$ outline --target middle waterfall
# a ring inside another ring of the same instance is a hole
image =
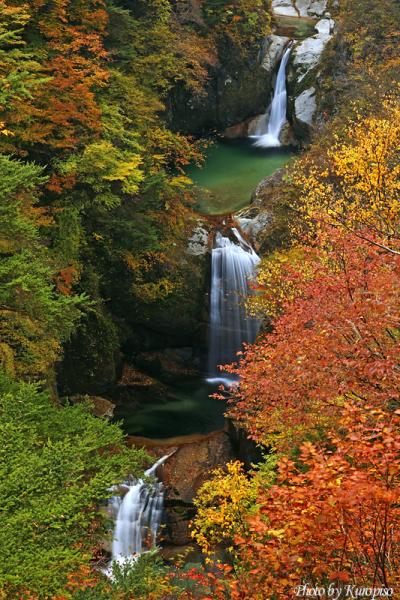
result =
[[[274,95],[271,107],[271,112],[266,131],[263,126],[255,133],[256,140],[254,144],[255,146],[264,148],[277,147],[281,145],[279,138],[282,128],[286,121],[287,101],[286,78],[286,68],[291,50],[290,45],[286,50],[281,61],[277,77]]]
[[[258,320],[247,315],[244,302],[249,293],[249,281],[255,274],[256,266],[261,261],[252,248],[242,237],[236,228],[231,229],[233,239],[224,236],[217,232],[212,253],[211,292],[210,307],[210,328],[208,378],[208,383],[221,383],[229,386],[234,380],[233,376],[222,372],[218,369],[218,365],[228,364],[235,361],[237,353],[241,350],[244,343],[251,343],[255,340],[259,327]]]

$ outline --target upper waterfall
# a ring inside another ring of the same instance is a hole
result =
[[[247,315],[244,302],[249,293],[248,281],[255,274],[255,270],[260,259],[253,249],[242,237],[236,228],[231,229],[235,241],[217,232],[212,253],[211,291],[210,308],[209,373],[209,382],[230,385],[235,378],[223,373],[218,369],[218,365],[229,364],[236,359],[237,352],[241,350],[244,343],[250,343],[254,342],[259,326],[258,320]]]
[[[286,50],[282,58],[277,76],[275,89],[268,125],[266,126],[267,119],[263,120],[259,128],[255,134],[256,140],[254,145],[258,147],[277,147],[281,145],[279,138],[282,128],[286,121],[287,101],[286,78],[286,68],[291,50],[290,45]]]

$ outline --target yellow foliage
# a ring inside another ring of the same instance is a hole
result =
[[[382,114],[363,117],[359,114],[355,121],[349,124],[342,139],[336,136],[332,148],[328,151],[326,163],[322,164],[318,157],[305,158],[294,171],[294,182],[302,191],[300,202],[300,209],[308,222],[313,224],[324,221],[352,231],[359,231],[366,228],[387,240],[399,239],[400,209],[400,159],[398,151],[400,144],[400,104],[392,97],[384,101]]]
[[[0,121],[0,134],[6,136],[12,136],[14,135],[13,132],[6,128],[5,123]]]
[[[247,524],[246,518],[252,511],[256,510],[256,500],[258,492],[258,478],[248,478],[242,468],[242,464],[238,461],[226,464],[226,472],[221,467],[213,471],[211,479],[205,482],[198,492],[194,502],[197,512],[192,522],[192,536],[205,554],[210,554],[217,544],[223,544],[233,551],[233,541],[235,536],[243,534]]]
[[[6,343],[0,342],[0,366],[9,377],[15,377],[14,353],[11,347]]]
[[[294,247],[285,251],[276,251],[262,260],[258,270],[257,281],[258,287],[258,291],[256,295],[249,297],[247,304],[247,310],[251,315],[259,317],[267,316],[274,318],[282,313],[285,304],[293,300],[298,293],[298,281],[299,273],[305,279],[310,279],[313,275],[311,266],[302,248]],[[291,278],[287,276],[288,272],[292,267],[296,272],[296,277]]]
[[[155,282],[149,282],[135,283],[132,288],[135,295],[138,299],[146,303],[151,303],[164,300],[170,296],[173,293],[177,291],[177,284],[164,277]]]

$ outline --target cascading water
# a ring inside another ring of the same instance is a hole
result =
[[[220,383],[229,386],[236,380],[233,376],[222,372],[218,369],[218,365],[228,364],[235,361],[237,352],[241,350],[244,343],[251,343],[255,340],[259,327],[259,321],[247,315],[244,301],[249,293],[248,280],[255,275],[256,267],[260,260],[250,245],[242,238],[237,229],[233,228],[232,233],[235,241],[217,232],[212,253],[211,291],[210,306],[210,326],[208,383]]]
[[[254,144],[255,146],[264,148],[281,146],[279,136],[283,126],[286,121],[287,102],[286,79],[286,68],[290,55],[291,47],[289,46],[283,55],[277,76],[275,91],[271,107],[270,118],[266,127],[267,119],[263,119],[258,129],[253,137],[257,138]]]
[[[158,530],[161,522],[164,498],[164,491],[163,484],[155,478],[155,473],[158,467],[165,462],[170,455],[166,455],[161,458],[150,468],[145,473],[145,477],[153,477],[154,481],[150,482],[140,479],[132,483],[128,482],[118,487],[126,487],[127,491],[123,498],[119,495],[113,496],[110,500],[109,504],[115,520],[115,525],[112,548],[112,562],[123,564],[147,550],[156,544]],[[112,566],[106,572],[112,577]]]

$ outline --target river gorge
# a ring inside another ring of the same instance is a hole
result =
[[[145,446],[158,460],[147,474],[157,478],[151,483],[131,483],[123,500],[113,499],[115,527],[113,557],[117,561],[157,544],[157,532],[163,530],[161,538],[165,556],[173,556],[184,548],[192,548],[188,528],[194,494],[211,468],[222,465],[232,457],[238,457],[249,465],[258,452],[224,417],[225,403],[212,397],[221,384],[227,388],[238,383],[234,377],[217,366],[232,363],[245,344],[255,341],[260,322],[246,314],[245,304],[260,259],[251,245],[257,245],[257,233],[271,216],[266,209],[257,209],[254,218],[244,218],[255,199],[254,190],[263,179],[268,184],[284,167],[308,137],[314,120],[318,115],[313,88],[304,89],[303,79],[315,76],[323,49],[332,36],[334,25],[330,15],[294,16],[276,3],[275,32],[264,42],[262,60],[273,85],[266,91],[265,112],[251,117],[238,124],[231,124],[216,138],[210,140],[203,166],[188,166],[185,173],[193,182],[196,191],[198,220],[187,251],[201,261],[204,274],[204,319],[200,349],[186,347],[155,350],[137,364],[146,370],[141,382],[134,367],[127,368],[120,382],[126,394],[117,396],[116,419],[121,419],[132,443]],[[143,388],[138,400],[134,399],[141,384]],[[164,518],[159,507],[165,501]]]

